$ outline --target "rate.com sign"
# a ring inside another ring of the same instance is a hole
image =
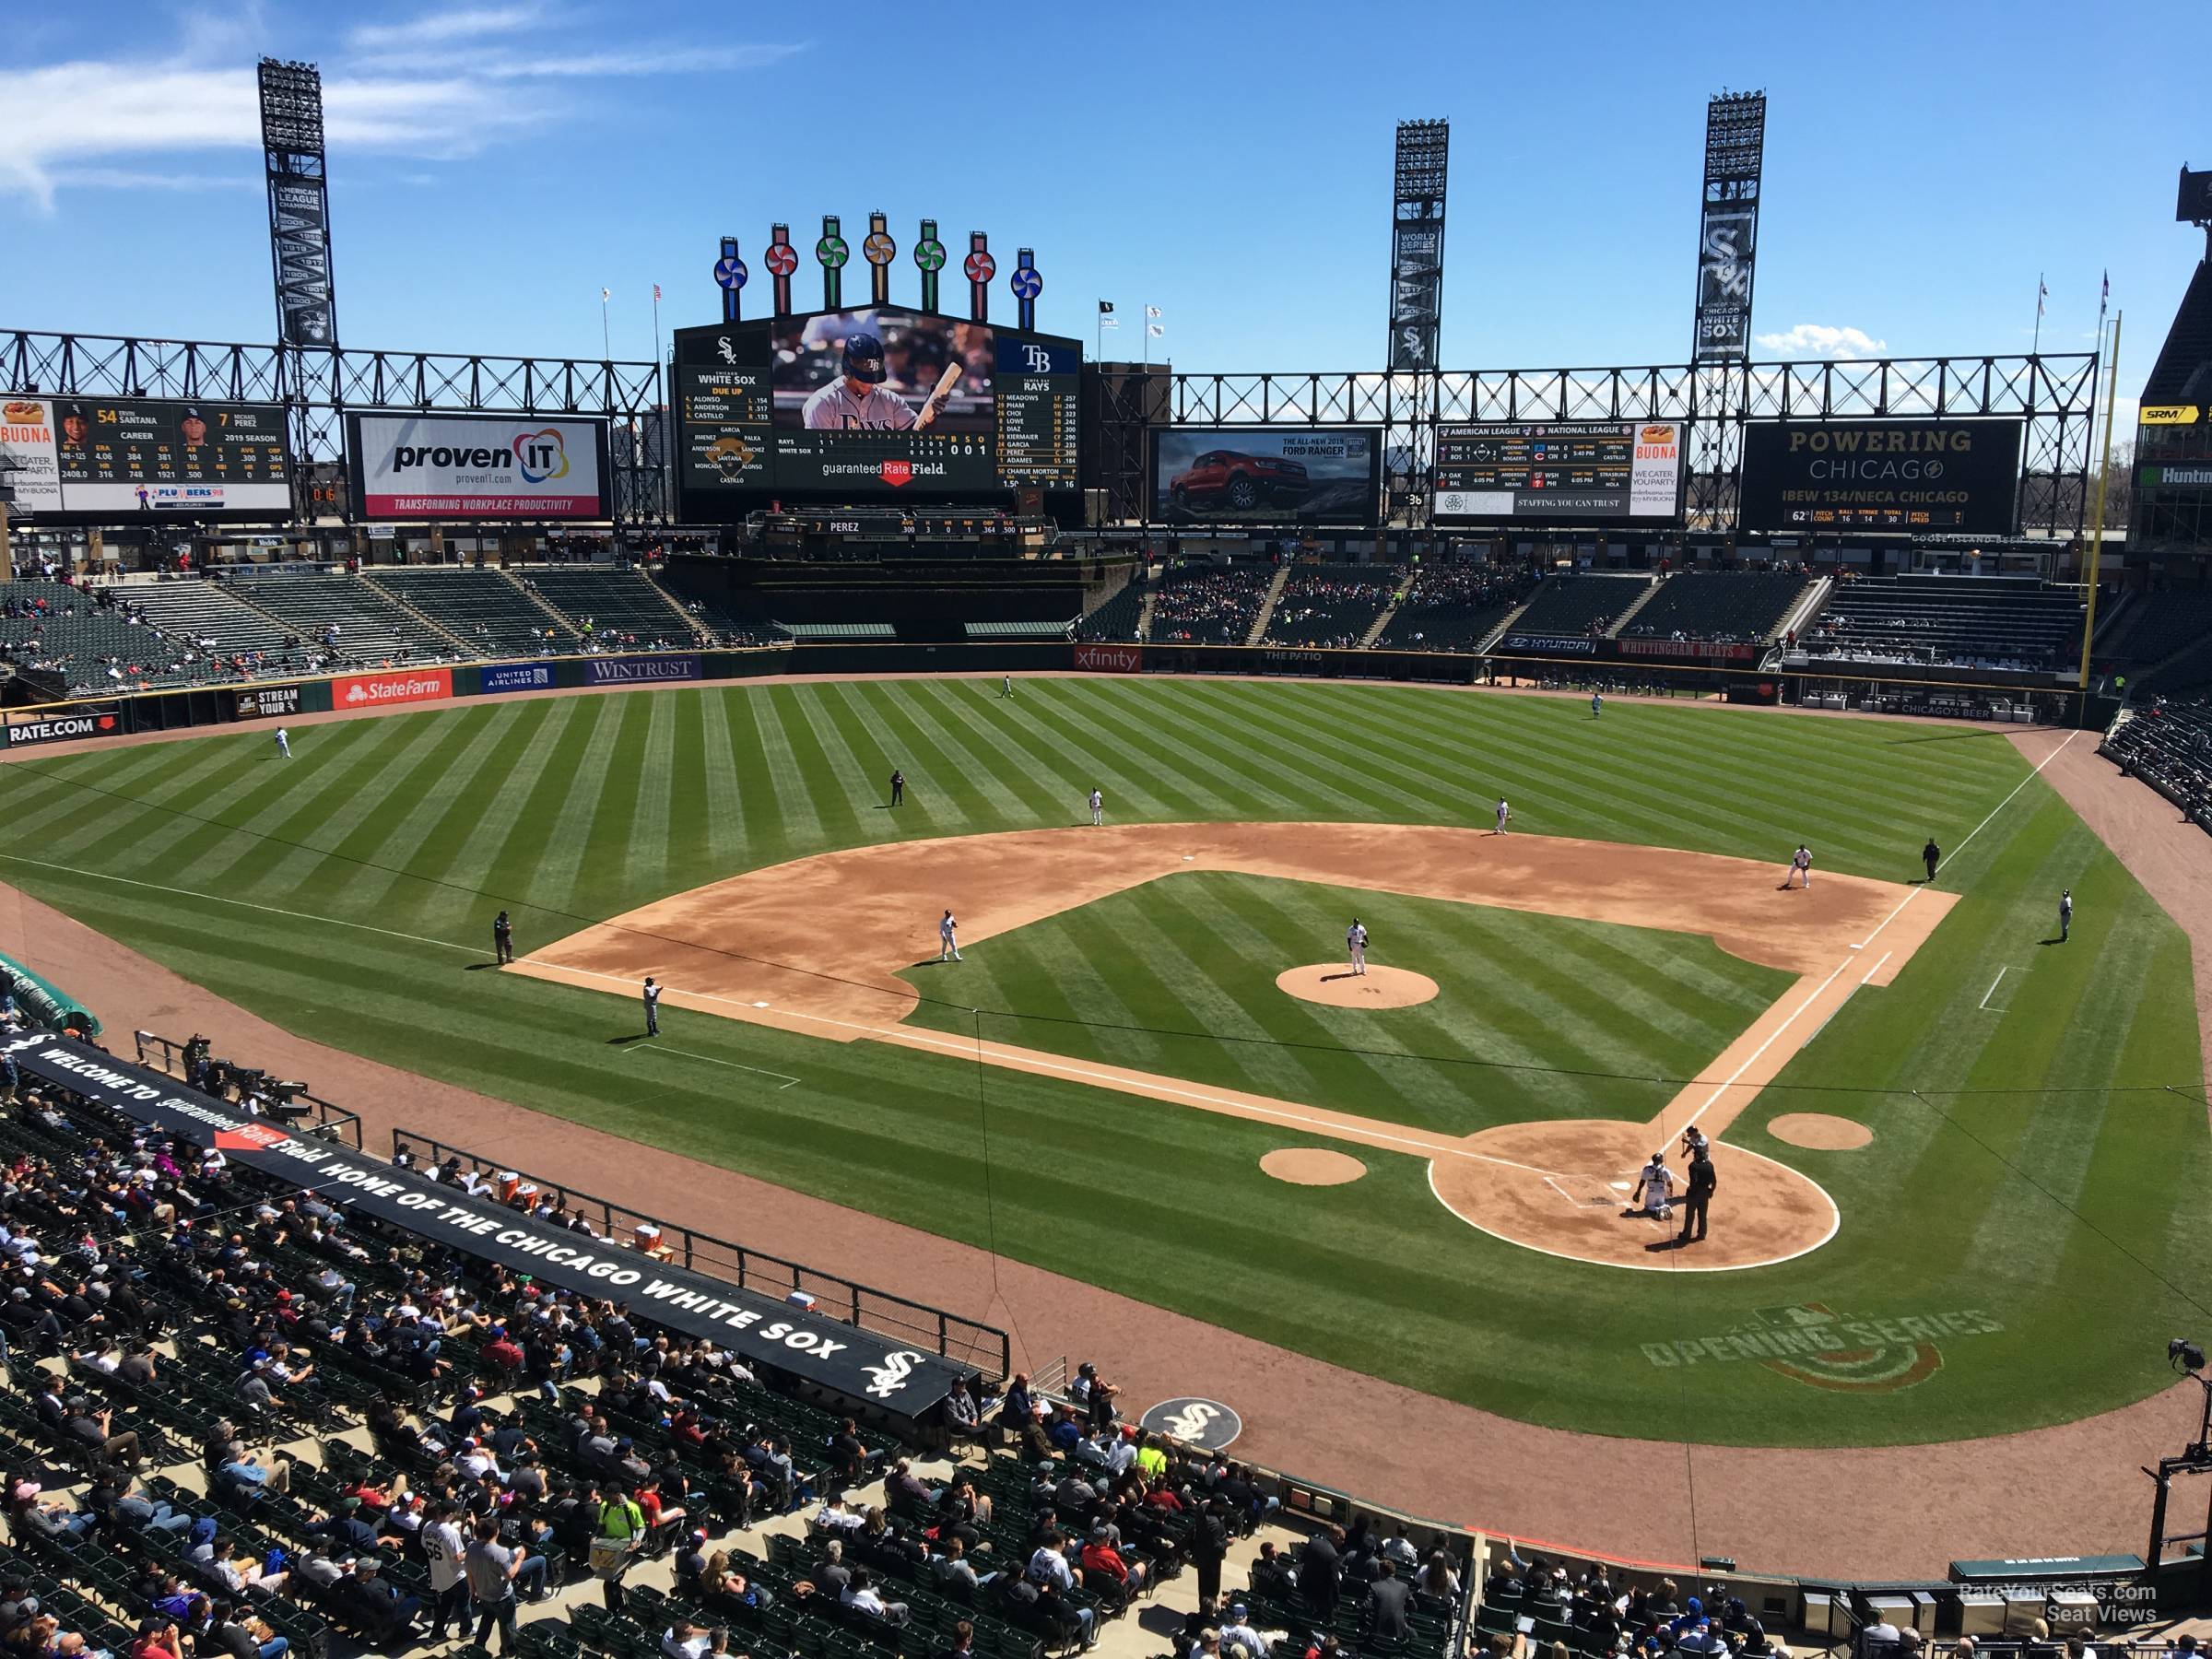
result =
[[[369,519],[599,520],[609,517],[604,481],[607,473],[606,423],[571,418],[362,415],[348,418],[350,479],[359,514]]]
[[[393,671],[337,677],[332,681],[333,707],[340,712],[444,700],[452,697],[452,673],[449,667]]]
[[[6,747],[17,747],[115,735],[123,731],[122,720],[112,705],[79,706],[63,712],[19,712],[6,715]]]

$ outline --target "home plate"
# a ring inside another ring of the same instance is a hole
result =
[[[1625,1181],[1617,1181],[1609,1183],[1613,1191],[1623,1193],[1632,1192],[1634,1183]]]

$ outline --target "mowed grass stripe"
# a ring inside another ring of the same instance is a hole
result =
[[[1136,764],[1133,756],[1105,741],[1106,735],[1093,719],[1096,705],[1072,682],[1047,681],[1030,700],[1027,712],[1039,732],[1039,740],[1067,757],[1070,766],[1079,774],[1091,778],[1107,795],[1110,818],[1131,820],[1189,820],[1200,816],[1203,809],[1194,794],[1159,770]]]
[[[983,704],[968,690],[973,682],[957,681],[909,688],[917,724],[930,729],[991,806],[1010,824],[1055,825],[1069,823],[1079,785],[1064,773],[1056,778],[1050,763],[1037,763],[1021,749],[1020,735],[1030,729],[1030,715],[1015,707],[1021,698]]]
[[[436,840],[445,843],[429,872],[443,887],[423,884],[407,900],[418,915],[438,892],[472,891],[501,896],[500,862],[532,822],[534,806],[542,813],[552,799],[553,781],[566,777],[569,769],[562,750],[572,704],[581,700],[540,699],[502,705],[499,711],[506,738],[501,754],[451,807],[452,823],[441,826]]]
[[[908,836],[957,832],[951,827],[969,822],[959,771],[954,761],[917,723],[903,686],[855,681],[846,688],[854,692],[867,730],[877,735],[885,756],[879,783],[887,808],[890,798],[889,775],[895,769],[903,774],[906,786],[901,806],[887,815],[895,818],[894,832]]]
[[[1185,699],[1172,712],[1143,706],[1149,686],[1112,684],[1097,688],[1095,718],[1102,738],[1117,742],[1155,763],[1193,803],[1200,818],[1209,820],[1271,820],[1306,816],[1300,804],[1312,802],[1311,794],[1285,792],[1277,782],[1300,777],[1272,752],[1248,744],[1240,750],[1230,741],[1201,734],[1184,716],[1194,712]]]
[[[775,833],[768,841],[777,851],[766,861],[773,864],[804,849],[843,844],[830,833],[831,826],[825,823],[789,737],[785,716],[786,693],[780,688],[755,689],[747,696],[768,784],[773,799]]]
[[[975,698],[981,682],[955,681],[949,692],[935,686],[902,685],[895,695],[902,726],[915,736],[929,758],[928,788],[959,808],[967,820],[1013,828],[1035,827],[1046,800],[1034,780],[997,752],[996,733],[981,733],[965,720],[955,700],[960,697]]]
[[[810,735],[843,794],[843,806],[858,840],[870,841],[884,839],[889,830],[882,809],[888,801],[888,765],[877,778],[865,729],[851,720],[839,688],[827,683],[794,688],[795,704],[805,721]]]
[[[1451,791],[1433,768],[1396,759],[1390,741],[1357,741],[1339,720],[1251,698],[1206,697],[1202,690],[1199,707],[1218,716],[1221,724],[1251,734],[1263,734],[1285,748],[1302,749],[1319,764],[1304,771],[1315,782],[1317,794],[1330,790],[1349,806],[1347,818],[1376,819],[1413,804],[1422,819],[1451,818],[1456,806]],[[1219,685],[1204,690],[1219,692]]]

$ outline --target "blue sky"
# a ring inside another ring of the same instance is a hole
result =
[[[1942,0],[1840,5],[1246,6],[707,6],[651,0],[459,0],[453,4],[107,4],[13,9],[0,84],[0,325],[260,341],[274,332],[252,69],[262,53],[318,61],[327,82],[339,323],[348,345],[599,356],[604,285],[617,356],[651,356],[653,282],[665,328],[718,316],[709,272],[721,234],[736,233],[754,272],[747,313],[769,307],[761,249],[776,218],[809,247],[830,211],[856,242],[871,208],[886,210],[901,247],[893,297],[915,298],[909,247],[924,215],[958,250],[978,227],[1002,257],[994,315],[1012,311],[1003,280],[1017,245],[1033,245],[1046,283],[1039,325],[1091,340],[1096,298],[1120,307],[1108,355],[1139,356],[1144,304],[1165,313],[1155,354],[1196,371],[1374,368],[1382,352],[1394,122],[1441,114],[1453,122],[1443,359],[1452,368],[1680,362],[1688,350],[1704,101],[1722,88],[1765,88],[1771,99],[1755,324],[1766,357],[2025,350],[2040,271],[2051,288],[2045,347],[2088,348],[2103,269],[2129,318],[2122,394],[2136,388],[2203,244],[2170,218],[2178,164],[2212,165],[2211,16],[2202,0],[2132,0],[2117,28],[2093,6]],[[796,278],[802,305],[819,302],[810,257]]]

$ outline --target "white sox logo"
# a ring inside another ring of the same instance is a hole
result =
[[[1189,1396],[1168,1400],[1146,1411],[1141,1419],[1143,1429],[1205,1450],[1220,1450],[1234,1441],[1241,1434],[1241,1419],[1232,1408],[1217,1401]]]
[[[881,1365],[865,1365],[861,1368],[875,1380],[865,1391],[870,1397],[887,1398],[905,1385],[917,1362],[924,1357],[917,1351],[901,1349],[891,1352]]]
[[[738,360],[728,335],[717,337],[716,347],[723,363],[733,365]]]

